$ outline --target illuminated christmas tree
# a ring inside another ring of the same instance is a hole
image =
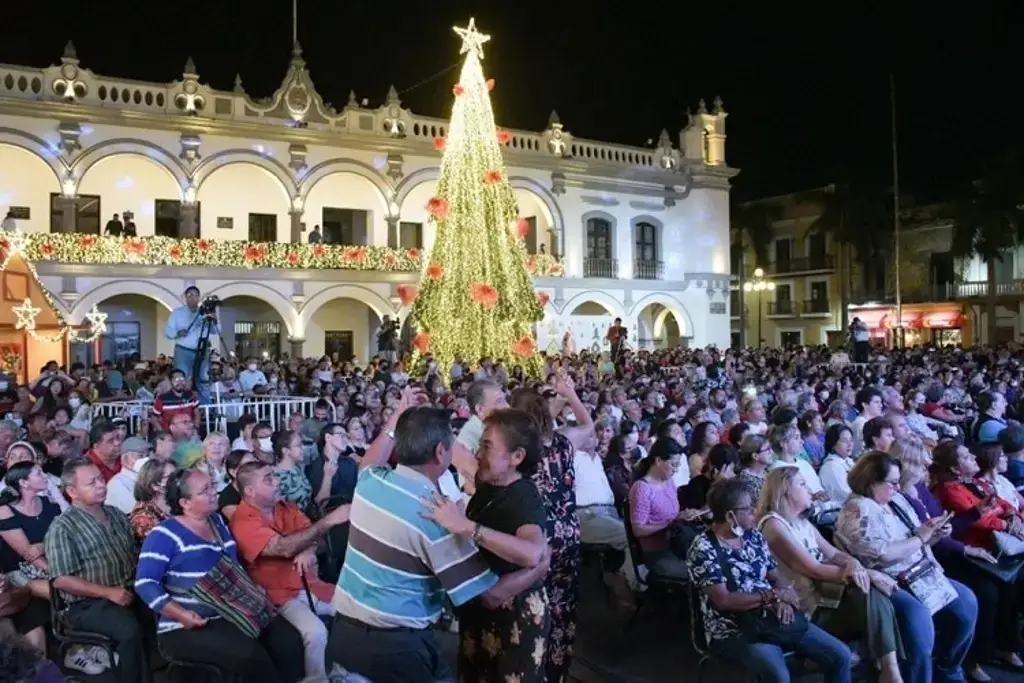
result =
[[[409,288],[399,293],[406,301],[414,296],[413,317],[419,328],[413,344],[420,353],[431,352],[445,373],[457,355],[472,363],[484,357],[505,359],[508,366],[519,364],[536,376],[542,367],[534,339],[533,324],[542,319],[546,296],[536,294],[524,263],[527,257],[524,244],[529,225],[519,214],[500,149],[509,139],[508,132],[496,130],[489,95],[495,81],[485,80],[481,64],[482,46],[490,37],[477,32],[473,19],[467,28],[454,28],[463,40],[461,52],[466,54],[459,81],[453,88],[454,104],[447,138],[435,140],[435,146],[443,153],[436,193],[426,206],[436,227],[436,239],[425,264],[419,291]]]

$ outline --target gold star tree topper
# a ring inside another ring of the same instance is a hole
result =
[[[466,28],[454,27],[452,28],[461,38],[463,42],[460,51],[460,55],[472,51],[481,61],[484,57],[482,47],[484,43],[489,41],[491,36],[483,34],[478,32],[475,25],[475,18],[471,18]]]

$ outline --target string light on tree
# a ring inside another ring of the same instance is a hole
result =
[[[483,357],[508,359],[509,364],[522,365],[530,374],[539,375],[541,367],[533,332],[534,324],[543,319],[543,310],[530,280],[528,266],[536,270],[536,258],[527,255],[522,237],[516,231],[520,216],[502,156],[501,144],[506,141],[495,126],[488,85],[482,69],[483,46],[491,37],[478,32],[473,19],[466,28],[454,28],[462,40],[461,53],[466,55],[458,83],[453,87],[454,103],[446,138],[434,145],[443,154],[435,196],[428,202],[427,210],[436,226],[436,240],[424,264],[424,275],[411,313],[419,329],[417,348],[421,354],[429,351],[446,370],[457,356],[475,361]]]

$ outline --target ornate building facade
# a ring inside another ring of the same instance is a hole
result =
[[[95,74],[82,65],[70,43],[58,65],[43,69],[0,65],[0,215],[9,211],[28,238],[28,254],[68,321],[78,325],[95,303],[108,315],[108,333],[97,348],[70,349],[78,359],[169,353],[173,344],[162,335],[163,324],[189,284],[221,297],[224,345],[240,355],[283,352],[310,356],[335,351],[365,360],[375,352],[373,334],[383,314],[406,319],[400,285],[415,283],[434,236],[425,206],[433,192],[447,120],[416,115],[403,106],[393,86],[381,106],[373,108],[353,94],[340,111],[325,103],[317,93],[297,45],[282,85],[270,98],[252,99],[237,77],[233,91],[216,90],[203,83],[190,59],[179,79],[169,84],[128,81]],[[600,347],[606,327],[621,316],[635,346],[729,344],[729,182],[736,171],[725,164],[725,113],[718,100],[709,111],[702,102],[675,142],[664,131],[655,147],[633,147],[578,139],[553,114],[544,132],[508,130],[506,161],[521,213],[530,223],[528,266],[539,290],[549,294],[546,319],[537,327],[540,349],[558,346],[568,330],[579,348]],[[131,216],[137,238],[107,237],[102,233],[114,214]],[[308,244],[315,226],[327,245]]]

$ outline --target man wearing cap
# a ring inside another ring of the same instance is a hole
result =
[[[111,478],[107,485],[106,505],[114,507],[122,511],[126,514],[130,514],[136,503],[134,492],[135,486],[139,471],[149,458],[151,449],[147,440],[141,437],[133,436],[123,441],[120,452],[121,470]]]

